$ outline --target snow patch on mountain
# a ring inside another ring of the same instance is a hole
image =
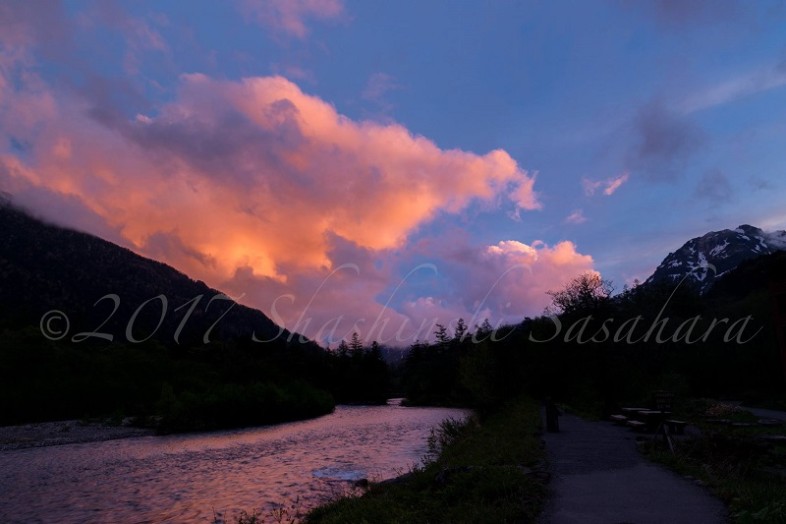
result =
[[[728,239],[725,239],[723,243],[716,246],[711,249],[709,255],[715,257],[721,254],[730,244]]]

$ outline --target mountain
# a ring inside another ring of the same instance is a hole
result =
[[[786,250],[786,231],[765,232],[758,228],[748,225],[742,225],[735,229],[710,232],[702,236],[691,239],[675,252],[669,253],[645,283],[677,283],[685,279],[685,283],[695,285],[701,293],[706,293],[717,279],[740,265],[744,261],[780,251]]]
[[[261,312],[226,300],[221,292],[192,279],[167,265],[138,255],[129,250],[91,235],[43,223],[6,202],[0,202],[0,327],[15,327],[28,324],[37,326],[48,311],[58,310],[68,318],[69,338],[83,333],[85,339],[133,342],[149,337],[167,346],[191,346],[207,342],[248,339],[272,340],[281,346],[291,334],[281,329]],[[59,332],[67,323],[56,318],[50,326]]]
[[[335,400],[347,402],[381,402],[387,397],[387,367],[379,354],[362,347],[351,356],[329,353],[315,343],[279,327],[260,311],[234,303],[220,292],[168,266],[91,235],[44,223],[16,207],[0,194],[0,424],[87,417],[132,416],[165,432],[262,424],[319,415],[332,411]]]

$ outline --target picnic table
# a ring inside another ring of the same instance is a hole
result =
[[[663,426],[667,426],[670,433],[678,434],[682,433],[686,424],[685,422],[668,419],[666,418],[671,415],[671,411],[665,410],[653,409],[642,407],[622,407],[620,410],[622,414],[611,415],[610,419],[617,424],[626,425],[637,431],[645,431],[654,432]]]
[[[665,416],[672,414],[666,411],[658,410],[645,410],[638,412],[639,416],[646,425],[648,430],[653,432],[663,423]]]

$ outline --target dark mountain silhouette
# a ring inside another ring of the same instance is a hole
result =
[[[366,348],[360,342],[350,356],[329,352],[305,338],[279,327],[261,312],[235,303],[222,293],[167,266],[96,237],[36,220],[4,197],[0,199],[0,424],[91,416],[134,416],[167,432],[260,424],[320,415],[332,410],[335,400],[346,402],[384,402],[388,392],[388,369],[377,346]]]
[[[149,336],[167,346],[204,344],[206,333],[209,341],[252,340],[252,335],[277,345],[286,345],[286,340],[298,338],[281,329],[261,312],[232,302],[220,292],[190,278],[165,264],[139,256],[129,250],[91,235],[50,225],[35,219],[6,202],[0,205],[0,326],[37,325],[45,313],[51,310],[60,310],[70,319],[69,337],[85,331],[111,335],[115,341],[136,341]],[[54,319],[51,328],[60,330],[65,324]],[[192,303],[195,308],[188,314]],[[117,310],[112,313],[117,301]]]
[[[786,249],[786,231],[765,232],[758,228],[748,225],[742,225],[733,230],[726,229],[721,231],[710,232],[702,236],[691,239],[680,248],[665,258],[645,283],[675,284],[685,279],[686,284],[693,285],[702,293],[706,293],[718,279],[747,260]]]

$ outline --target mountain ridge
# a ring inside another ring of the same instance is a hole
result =
[[[725,229],[718,231],[711,231],[699,237],[695,237],[687,241],[677,250],[668,254],[644,283],[648,284],[663,283],[675,284],[684,280],[689,285],[695,286],[701,294],[708,292],[715,282],[747,260],[781,251],[786,250],[786,231],[766,232],[760,228],[744,224],[734,229]]]

